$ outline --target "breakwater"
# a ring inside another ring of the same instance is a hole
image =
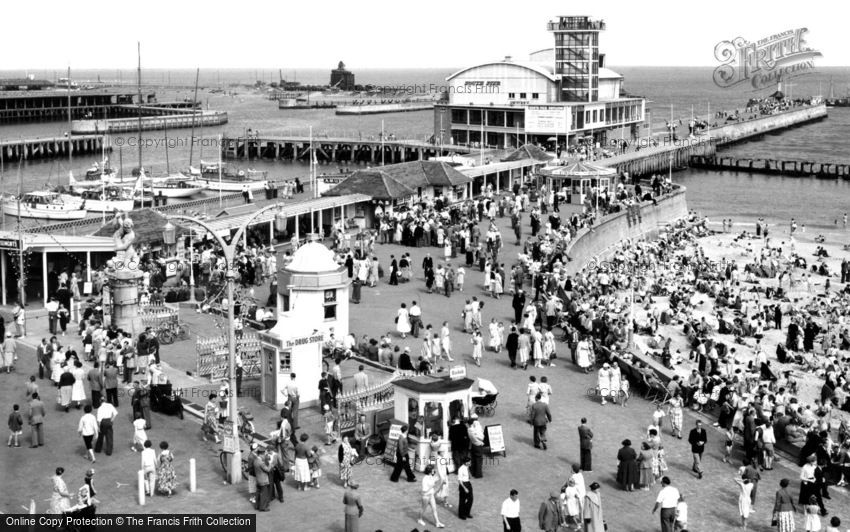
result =
[[[121,118],[101,120],[76,120],[72,122],[72,131],[73,135],[103,132],[113,134],[117,133],[138,132],[140,121],[142,131],[184,128],[192,127],[193,123],[197,127],[206,127],[222,125],[228,122],[228,116],[226,112],[218,111],[203,111],[195,114],[194,118],[192,112],[182,112],[176,114],[130,118]]]
[[[335,112],[338,115],[362,115],[388,113],[420,111],[433,109],[434,105],[433,102],[411,102],[409,103],[377,104],[371,104],[344,106],[338,106]]]
[[[690,160],[690,166],[714,170],[743,172],[798,177],[813,177],[821,179],[850,179],[850,164],[831,163],[795,160],[758,159],[721,156],[708,157],[702,156],[693,156]]]

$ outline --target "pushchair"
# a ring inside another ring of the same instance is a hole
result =
[[[165,383],[151,386],[150,400],[151,408],[154,412],[159,412],[168,415],[175,415],[183,420],[183,410],[182,401],[178,393],[173,392],[172,383]]]
[[[472,397],[472,404],[474,413],[481,415],[485,415],[490,416],[494,415],[497,404],[498,391],[492,383],[485,379],[478,378],[477,387],[480,395]]]

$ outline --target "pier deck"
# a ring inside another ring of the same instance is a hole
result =
[[[692,156],[689,163],[693,167],[704,168],[714,170],[769,174],[796,177],[813,177],[823,179],[841,179],[850,180],[850,164],[796,160],[756,159],[749,158]]]
[[[392,140],[313,137],[312,142],[318,163],[340,162],[359,163],[383,163],[387,164],[423,160],[442,155],[478,153],[478,149],[467,146],[453,145],[435,145],[421,140]],[[222,157],[229,159],[259,158],[294,161],[301,160],[309,160],[311,138],[302,136],[284,137],[223,137],[222,142]]]
[[[106,135],[81,135],[70,137],[57,137],[28,139],[0,140],[0,157],[6,161],[17,161],[22,158],[26,160],[50,158],[55,157],[67,157],[70,150],[73,155],[80,154],[99,154],[103,151],[112,151],[111,143]]]

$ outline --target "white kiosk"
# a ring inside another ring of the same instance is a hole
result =
[[[475,381],[465,377],[457,379],[433,377],[424,375],[393,381],[394,391],[394,418],[399,421],[408,425],[410,430],[409,437],[412,446],[416,451],[416,459],[414,467],[421,472],[428,464],[432,455],[431,434],[438,434],[437,450],[451,457],[451,450],[448,438],[448,428],[453,417],[467,418],[471,410],[472,391]]]
[[[296,251],[291,261],[278,271],[278,288],[277,324],[266,333],[260,333],[262,348],[262,371],[261,402],[280,409],[286,399],[282,391],[290,379],[290,373],[295,373],[300,395],[300,407],[318,404],[319,394],[317,384],[321,377],[323,341],[332,329],[338,339],[348,334],[349,309],[349,281],[345,267],[334,261],[334,253],[320,243],[313,242],[304,245]],[[280,256],[277,264],[284,264]]]

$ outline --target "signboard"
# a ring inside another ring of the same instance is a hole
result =
[[[402,434],[401,427],[403,426],[399,424],[392,424],[387,438],[387,442],[383,458],[383,462],[396,464],[396,453],[398,446],[398,441]]]
[[[18,251],[20,248],[20,240],[18,239],[4,238],[0,238],[0,249]]]
[[[569,130],[570,122],[570,111],[568,106],[559,106],[531,105],[526,107],[525,112],[525,130],[530,133],[557,134],[566,135]]]
[[[239,443],[234,431],[233,422],[227,419],[222,425],[223,451],[229,453],[235,453],[239,448]]]
[[[485,436],[489,443],[490,453],[492,454],[499,453],[506,454],[503,434],[501,425],[497,424],[495,425],[487,425],[485,428]]]
[[[466,377],[466,365],[459,365],[457,366],[452,366],[450,369],[450,380],[458,380],[462,379]]]
[[[313,343],[322,343],[324,340],[324,335],[321,333],[306,337],[304,337],[289,339],[286,340],[285,345],[286,348],[290,348],[298,346],[305,345]]]

